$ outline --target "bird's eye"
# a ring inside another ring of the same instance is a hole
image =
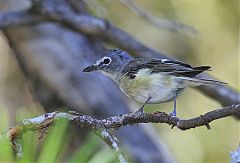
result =
[[[104,64],[109,64],[110,63],[110,59],[109,58],[105,58],[103,61]]]

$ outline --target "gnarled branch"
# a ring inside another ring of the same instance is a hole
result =
[[[206,125],[209,130],[210,128],[209,123],[215,120],[226,117],[234,115],[240,115],[240,104],[238,104],[214,110],[207,113],[198,117],[186,120],[171,116],[163,112],[147,113],[140,114],[134,113],[130,113],[122,115],[115,116],[100,120],[92,118],[91,116],[81,114],[74,111],[71,111],[67,113],[61,112],[57,112],[47,113],[41,116],[35,118],[23,120],[19,125],[10,129],[7,134],[9,139],[13,144],[16,149],[22,149],[16,146],[16,138],[21,137],[24,133],[28,131],[41,130],[45,129],[52,125],[56,121],[60,119],[64,119],[69,121],[73,123],[77,127],[83,128],[94,131],[98,135],[116,152],[117,159],[121,162],[126,162],[120,150],[117,138],[107,130],[110,129],[118,129],[126,125],[130,125],[142,123],[163,123],[171,125],[176,127],[182,130],[186,130],[197,127]]]
[[[72,122],[78,126],[78,127],[85,128],[91,130],[110,146],[109,147],[115,151],[115,153],[117,160],[121,163],[127,163],[127,162],[123,154],[120,149],[118,139],[105,128],[101,121],[91,118],[90,116],[78,114],[78,113],[69,111],[71,112],[68,113],[58,112],[47,113],[41,116],[30,119],[26,119],[22,121],[19,125],[10,129],[7,134],[8,139],[12,142],[13,147],[16,153],[20,156],[22,155],[22,149],[21,145],[18,141],[19,137],[20,139],[24,133],[28,131],[45,131],[57,121],[61,119],[63,119]]]

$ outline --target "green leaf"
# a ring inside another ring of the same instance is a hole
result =
[[[95,153],[100,143],[99,136],[98,138],[95,134],[89,133],[86,138],[85,142],[79,149],[75,154],[74,153],[72,157],[69,161],[69,163],[85,163],[89,161],[89,159],[91,159]]]
[[[65,139],[67,135],[66,131],[68,124],[67,122],[63,120],[58,120],[50,130],[48,135],[46,139],[42,149],[40,150],[42,151],[38,160],[38,163],[49,162],[54,162],[57,160],[60,150],[62,149],[63,143],[69,143],[65,141]]]
[[[7,137],[0,137],[0,162],[13,162],[13,157],[12,146]]]

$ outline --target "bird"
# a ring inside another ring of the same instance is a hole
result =
[[[198,78],[197,75],[205,71],[209,71],[211,67],[209,66],[202,66],[194,67],[184,62],[172,59],[139,58],[134,58],[125,51],[117,48],[113,49],[110,49],[103,52],[103,56],[99,59],[93,64],[87,67],[82,70],[84,72],[100,71],[101,72],[112,79],[119,87],[123,93],[135,101],[143,104],[141,108],[136,112],[141,114],[144,113],[144,106],[149,103],[153,104],[157,104],[167,102],[174,101],[173,111],[169,114],[173,117],[177,116],[176,107],[176,101],[177,97],[181,94],[186,87],[191,87],[203,85],[208,85],[225,84],[224,82],[208,79]]]

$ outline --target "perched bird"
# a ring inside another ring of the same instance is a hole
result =
[[[93,65],[86,67],[82,72],[89,72],[98,70],[110,77],[114,81],[115,81],[122,91],[128,96],[138,102],[143,103],[142,107],[138,111],[139,113],[143,113],[143,108],[145,104],[150,103],[161,103],[165,102],[174,101],[174,106],[173,111],[169,114],[172,116],[176,116],[176,99],[180,93],[184,90],[185,87],[191,86],[208,85],[217,84],[221,84],[224,82],[221,82],[209,79],[200,79],[195,76],[199,74],[206,70],[210,70],[210,66],[205,66],[193,67],[188,64],[176,60],[166,59],[133,58],[126,52],[122,50],[118,49],[111,49],[104,52],[104,56],[100,59],[96,61]]]

